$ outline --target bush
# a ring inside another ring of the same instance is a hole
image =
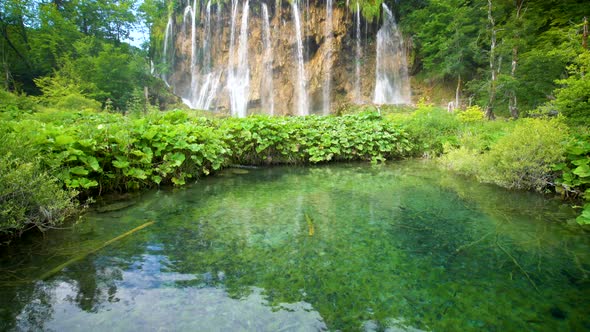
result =
[[[17,117],[21,113],[31,113],[37,109],[37,105],[32,99],[27,97],[23,95],[16,94],[0,89],[0,113],[11,113],[12,117]]]
[[[461,122],[465,123],[469,123],[480,122],[485,120],[484,112],[482,108],[481,107],[476,105],[477,106],[472,106],[463,111],[461,111],[457,113],[457,117]]]
[[[98,101],[84,97],[84,96],[78,93],[72,93],[65,96],[59,98],[53,101],[50,105],[61,110],[86,111],[97,111],[101,110],[101,105]]]
[[[552,183],[555,175],[552,171],[552,166],[564,160],[565,147],[569,138],[567,127],[558,120],[528,119],[521,119],[511,132],[499,139],[497,143],[491,146],[490,151],[483,156],[480,167],[479,178],[483,181],[497,184],[510,189],[521,189],[541,191]]]
[[[454,171],[462,174],[468,176],[477,176],[480,170],[480,162],[481,152],[476,150],[462,146],[458,148],[453,148],[448,151],[443,155],[442,155],[438,161],[445,167]]]
[[[458,142],[457,138],[461,127],[461,124],[455,116],[442,109],[428,106],[420,106],[412,116],[402,121],[402,126],[410,135],[414,144],[414,154],[423,154],[427,156],[442,154],[445,148],[451,146],[458,146]]]
[[[55,226],[76,212],[77,204],[74,199],[78,192],[65,189],[62,183],[43,166],[45,157],[37,147],[33,132],[39,128],[34,126],[30,126],[30,122],[22,123],[29,129],[15,131],[9,123],[0,121],[0,239],[6,239],[18,235],[28,229],[35,228],[42,230]]]
[[[67,217],[75,213],[76,205],[73,200],[76,192],[63,190],[61,185],[56,178],[41,170],[38,162],[25,162],[19,159],[14,159],[11,154],[0,157],[0,237],[4,238],[18,234],[30,228],[36,228],[43,230],[59,224]]]

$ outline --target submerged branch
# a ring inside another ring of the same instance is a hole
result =
[[[100,250],[111,244],[128,236],[138,231],[155,223],[154,221],[150,221],[139,226],[110,240],[95,248],[87,252],[74,257],[66,262],[43,274],[39,279],[44,280],[54,275],[73,263],[74,263],[83,259],[87,256]]]
[[[540,293],[540,292],[534,281],[532,280],[530,276],[519,263],[509,252],[496,241],[495,243],[497,247],[503,251],[513,262],[521,271],[525,276],[537,292]]]

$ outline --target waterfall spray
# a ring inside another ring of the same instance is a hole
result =
[[[260,93],[263,107],[269,114],[274,115],[274,98],[273,75],[273,59],[269,15],[267,6],[264,2],[262,5],[263,21],[263,45],[264,49],[263,64],[263,76],[262,76]]]
[[[382,4],[384,15],[383,25],[379,30],[377,34],[376,65],[376,81],[375,88],[374,103],[379,104],[409,104],[411,101],[411,96],[405,50],[403,43],[403,38],[398,28],[394,17],[392,13],[386,5]]]
[[[355,101],[358,105],[362,102],[361,87],[361,61],[362,57],[361,36],[361,27],[360,16],[361,12],[359,3],[357,0],[356,7],[356,13],[355,17],[356,29],[355,33],[356,45],[355,71]]]
[[[333,0],[326,0],[326,10],[325,33],[326,52],[324,60],[324,70],[323,99],[323,114],[328,115],[330,111],[331,83],[331,70],[332,64],[333,42]]]
[[[303,54],[304,54],[300,16],[297,0],[293,0],[291,3],[295,24],[297,43],[297,82],[296,87],[297,109],[297,115],[304,116],[309,114],[306,86],[307,85]]]
[[[231,67],[230,74],[228,78],[228,88],[230,96],[231,112],[233,116],[244,117],[247,115],[247,107],[249,99],[249,77],[248,54],[248,28],[249,2],[250,1],[246,0],[243,5],[240,32],[239,38],[237,43],[238,47],[236,63]],[[234,32],[235,24],[233,21],[237,15],[232,15],[232,41],[236,41]],[[234,12],[237,12],[237,0],[234,0],[235,4],[235,8]],[[234,51],[229,53],[231,57],[235,51],[234,47],[229,48]],[[229,58],[230,64],[233,59]]]

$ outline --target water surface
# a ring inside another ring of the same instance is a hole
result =
[[[30,236],[0,253],[0,330],[44,330],[67,331],[110,330],[259,331],[368,330],[499,331],[569,331],[590,330],[590,240],[571,222],[576,213],[559,201],[531,193],[511,192],[438,171],[431,162],[408,161],[377,166],[362,164],[338,164],[304,168],[281,167],[246,170],[232,168],[182,189],[152,191],[141,196],[134,205],[115,211],[90,214],[69,229],[52,231],[44,236]],[[95,252],[104,243],[149,221],[156,222]],[[81,258],[43,280],[38,278],[74,257]]]

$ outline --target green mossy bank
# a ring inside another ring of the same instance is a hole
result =
[[[410,157],[439,157],[442,164],[451,169],[509,188],[542,191],[559,191],[580,198],[588,187],[589,174],[584,172],[590,158],[590,144],[587,136],[574,137],[567,126],[558,119],[525,119],[514,121],[484,121],[481,110],[473,108],[458,114],[451,114],[436,108],[423,106],[412,112],[387,111],[379,112],[368,110],[337,116],[280,117],[254,116],[243,119],[216,119],[200,116],[184,111],[155,112],[133,116],[104,112],[78,112],[48,111],[24,113],[3,112],[0,124],[0,145],[2,160],[0,171],[0,235],[7,239],[29,228],[43,229],[54,226],[76,212],[76,201],[112,192],[129,192],[162,185],[181,185],[230,165],[301,164],[353,160],[377,162]],[[589,222],[586,210],[578,222]]]

